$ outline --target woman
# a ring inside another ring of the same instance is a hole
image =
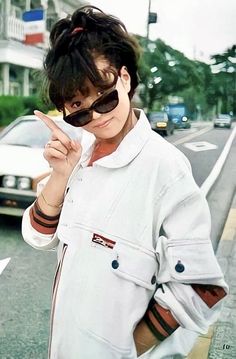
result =
[[[44,155],[52,169],[51,176],[35,202],[24,214],[22,230],[25,241],[37,249],[46,250],[57,248],[59,260],[53,291],[51,330],[49,353],[50,359],[122,359],[134,359],[141,355],[147,358],[162,358],[183,357],[189,352],[197,336],[201,333],[206,333],[209,325],[216,319],[220,309],[222,298],[226,295],[227,287],[213,251],[210,239],[210,217],[207,204],[193,178],[189,163],[183,154],[157,134],[152,131],[143,111],[131,108],[131,100],[138,83],[137,72],[138,51],[136,43],[119,20],[93,7],[83,7],[75,12],[70,19],[66,18],[57,22],[51,32],[51,45],[45,62],[49,98],[64,115],[64,120],[73,126],[80,127],[94,135],[94,139],[90,145],[83,148],[59,129],[48,117],[36,110],[36,114],[51,129],[52,137],[45,149]]]

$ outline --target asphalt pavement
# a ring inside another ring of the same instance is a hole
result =
[[[199,337],[197,342],[191,353],[188,355],[188,359],[236,359],[236,191],[232,202],[216,254],[230,289],[229,294],[223,302],[222,310],[218,321],[211,327],[206,335]]]

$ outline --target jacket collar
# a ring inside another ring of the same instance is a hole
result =
[[[145,114],[142,110],[134,109],[135,113],[138,119],[138,120],[134,127],[128,133],[124,138],[115,151],[109,155],[102,158],[94,162],[92,166],[99,166],[109,168],[118,168],[123,167],[130,163],[141,151],[145,144],[151,136],[152,132],[150,125]],[[83,168],[87,165],[93,149],[94,141],[92,142],[82,155],[80,162],[80,164]]]

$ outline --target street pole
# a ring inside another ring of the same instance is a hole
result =
[[[149,18],[151,6],[151,0],[148,0],[148,8],[147,19],[146,36],[146,44],[145,48],[146,54],[148,53],[149,49],[148,45],[149,41],[149,27],[150,23],[149,22]],[[145,101],[144,105],[146,113],[148,110],[149,97],[148,88],[148,78],[147,81],[145,88]]]
[[[151,6],[151,0],[148,0],[148,8],[147,23],[147,30],[146,34],[147,46],[148,48],[149,34],[149,27],[150,23],[149,21],[149,17]]]

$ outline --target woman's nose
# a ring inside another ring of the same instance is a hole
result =
[[[94,110],[93,109],[92,116],[93,120],[94,120],[98,119],[101,115],[101,114],[97,112]]]

